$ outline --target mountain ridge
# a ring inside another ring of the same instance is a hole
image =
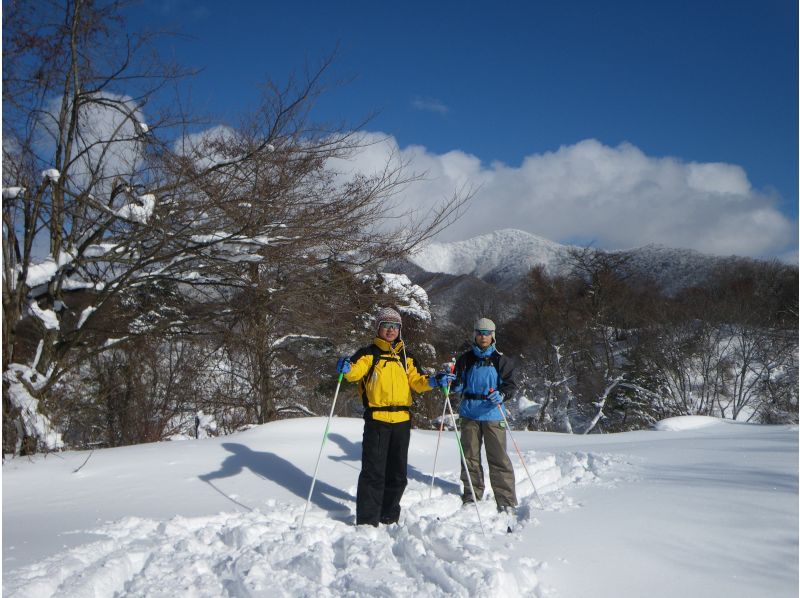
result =
[[[570,271],[573,263],[572,253],[586,249],[621,257],[627,273],[654,280],[669,294],[705,282],[713,269],[725,264],[757,261],[752,258],[705,254],[692,249],[676,248],[654,243],[631,249],[617,250],[595,250],[575,245],[562,244],[528,232],[516,229],[501,229],[466,240],[446,243],[434,242],[422,247],[409,258],[410,263],[428,273],[436,273],[454,276],[473,276],[507,290],[515,288],[532,267],[540,265],[551,275],[564,275]]]

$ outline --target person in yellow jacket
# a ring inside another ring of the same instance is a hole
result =
[[[445,387],[455,377],[449,373],[443,372],[428,377],[419,371],[413,357],[407,352],[401,336],[402,322],[400,314],[392,308],[383,308],[377,315],[377,335],[372,345],[359,349],[353,356],[339,358],[336,369],[348,382],[359,382],[359,390],[365,409],[364,417],[365,421],[362,446],[362,466],[358,481],[356,507],[356,524],[377,526],[380,522],[387,525],[398,522],[400,512],[400,502],[407,483],[407,459],[411,425],[410,417],[411,391],[421,393],[439,386]]]

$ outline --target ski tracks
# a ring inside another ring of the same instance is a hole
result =
[[[509,550],[524,537],[525,527],[538,525],[535,515],[538,509],[559,510],[574,508],[564,490],[574,484],[608,483],[608,472],[615,470],[620,458],[590,453],[538,454],[530,450],[523,455],[543,506],[539,503],[523,467],[514,459],[519,501],[519,533],[506,534],[506,517],[498,515],[491,497],[478,504],[486,538],[481,531],[474,505],[461,506],[460,497],[435,488],[429,499],[429,484],[412,480],[404,496],[401,524],[377,527],[354,526],[329,518],[326,512],[311,508],[304,529],[298,529],[304,505],[267,501],[261,510],[159,521],[128,517],[92,531],[107,537],[9,573],[3,582],[3,594],[10,597],[39,598],[51,596],[98,598],[122,596],[173,597],[246,597],[431,596],[543,596],[549,594],[539,583],[535,572],[544,565],[534,554],[513,560]],[[458,484],[458,472],[444,472],[440,477],[453,484]]]

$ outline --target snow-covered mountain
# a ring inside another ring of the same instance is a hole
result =
[[[431,243],[423,247],[409,258],[412,263],[426,272],[446,274],[456,276],[473,276],[507,290],[514,289],[533,266],[542,265],[552,274],[561,274],[569,270],[569,253],[578,247],[558,243],[524,231],[513,229],[504,229],[463,241],[447,243]],[[666,292],[674,292],[682,288],[703,283],[714,268],[722,264],[748,260],[748,258],[711,256],[693,250],[672,248],[659,245],[648,245],[640,248],[608,252],[625,258],[629,273],[645,277],[659,283]]]
[[[522,277],[534,266],[541,264],[551,271],[560,271],[564,258],[572,247],[554,242],[533,234],[514,229],[504,229],[463,241],[447,243],[430,243],[422,248],[410,258],[412,262],[426,271],[444,273],[455,275],[472,275],[483,279],[492,278],[501,273],[506,277]]]

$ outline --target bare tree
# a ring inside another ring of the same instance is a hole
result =
[[[311,120],[313,105],[323,91],[330,60],[284,86],[268,85],[258,109],[234,127],[218,127],[194,134],[180,101],[164,102],[159,95],[186,73],[143,52],[148,37],[127,34],[117,4],[76,0],[47,4],[20,1],[4,12],[3,309],[3,371],[11,405],[4,400],[4,414],[20,408],[32,415],[62,377],[88,359],[141,337],[207,337],[222,325],[245,332],[270,346],[310,315],[314,295],[342,293],[341,278],[325,272],[335,263],[353,276],[376,268],[384,259],[400,257],[457,217],[469,195],[455,193],[410,226],[393,226],[386,216],[398,217],[397,192],[412,181],[395,159],[374,176],[336,172],[335,165],[363,147],[358,129],[322,127]],[[261,397],[269,396],[270,353],[253,345],[250,371],[261,371]],[[263,422],[275,414],[264,398],[257,418]],[[26,434],[45,440],[41,430],[26,423]],[[154,105],[170,107],[151,114]]]

